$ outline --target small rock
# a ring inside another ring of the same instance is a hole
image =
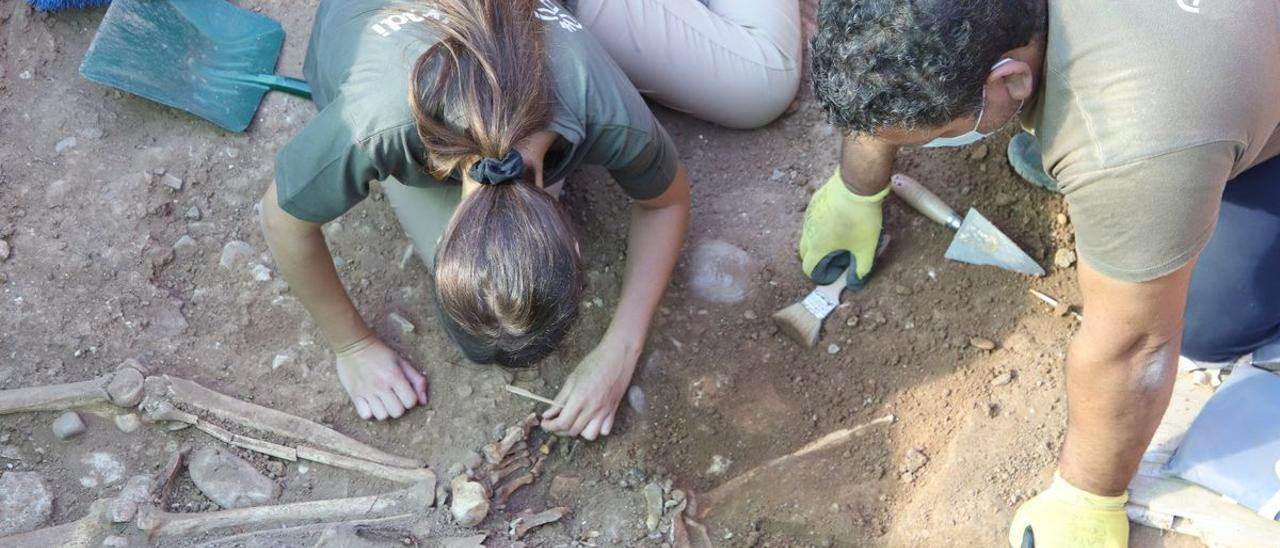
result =
[[[180,251],[193,248],[198,245],[196,240],[189,235],[184,234],[174,243],[173,247],[175,251]]]
[[[484,486],[479,483],[471,481],[464,475],[459,475],[451,481],[452,500],[450,511],[456,523],[464,527],[473,527],[480,524],[487,516],[490,509],[489,495]]]
[[[198,221],[202,219],[202,213],[200,209],[196,206],[192,206],[185,212],[184,217],[189,220]]]
[[[73,148],[77,145],[77,138],[73,136],[62,139],[55,144],[55,153],[60,154],[66,150]]]
[[[62,440],[67,440],[85,432],[87,428],[79,414],[73,411],[67,411],[58,417],[51,425],[52,430],[56,437]]]
[[[273,370],[278,369],[283,366],[289,365],[293,361],[293,357],[289,354],[278,354],[273,357],[271,364],[271,367]]]
[[[1012,381],[1013,377],[1011,372],[1006,371],[996,376],[991,382],[991,386],[1003,386],[1008,384]]]
[[[101,546],[101,548],[129,548],[129,541],[127,537],[118,535],[111,535],[103,539]]]
[[[184,185],[184,180],[169,173],[166,173],[161,176],[159,182],[163,185],[175,191],[181,190]]]
[[[1066,248],[1058,249],[1054,256],[1054,263],[1057,267],[1065,269],[1070,267],[1075,263],[1077,258],[1076,254],[1073,250]]]
[[[1210,376],[1205,370],[1195,370],[1190,373],[1190,378],[1195,385],[1202,386],[1209,386],[1211,381]]]
[[[101,139],[105,135],[104,131],[98,128],[90,127],[79,130],[79,135],[88,139],[94,140]]]
[[[649,531],[656,531],[662,516],[664,510],[663,491],[662,487],[657,483],[648,483],[643,490],[643,494],[645,501],[646,515],[645,524]]]
[[[119,430],[125,433],[131,433],[137,431],[141,426],[141,421],[139,416],[135,413],[127,413],[125,414],[117,415],[114,420],[115,424]]]
[[[912,294],[912,290],[904,285],[894,285],[893,289],[894,293],[901,296],[908,296]]]
[[[255,252],[254,248],[249,244],[245,242],[237,240],[232,240],[225,244],[221,253],[219,263],[224,268],[229,269],[233,269],[240,264],[248,261],[254,256]]]
[[[903,465],[906,471],[913,474],[926,465],[930,459],[918,448],[911,448],[906,454]]]
[[[1069,220],[1066,214],[1062,213],[1058,213],[1055,217],[1056,223],[1060,226],[1064,226],[1068,224]]]
[[[992,341],[988,339],[980,337],[972,337],[969,344],[973,347],[981,350],[990,351],[996,349],[996,344]]]
[[[827,353],[833,355],[839,353],[841,349],[839,345],[832,343],[827,348]]]
[[[643,390],[637,385],[632,385],[628,390],[626,396],[629,405],[639,414],[643,415],[648,412],[647,398]]]
[[[35,530],[47,523],[52,515],[53,496],[41,476],[34,472],[10,472],[0,474],[0,537]]]
[[[998,207],[1006,207],[1016,202],[1016,198],[1011,195],[1004,193],[998,193],[994,200],[994,205]]]
[[[751,321],[755,321],[758,317],[756,313],[752,310],[746,310],[743,315],[744,319]]]
[[[984,160],[989,154],[989,145],[985,143],[981,143],[974,147],[969,157],[973,160],[978,161]]]
[[[785,176],[785,172],[779,169],[774,169],[771,174],[769,178],[769,182],[779,182],[783,180]]]
[[[395,312],[391,312],[388,316],[388,320],[404,334],[411,334],[416,331],[416,327],[412,322]]]
[[[731,460],[721,455],[713,455],[711,463],[706,472],[706,476],[719,476],[725,474],[732,464]]]
[[[10,245],[6,240],[0,239],[0,261],[6,261],[10,257],[11,253],[11,249]]]
[[[1059,302],[1053,309],[1053,315],[1060,317],[1064,317],[1068,315],[1071,311],[1070,306],[1065,303]]]
[[[106,517],[110,523],[126,523],[132,521],[136,515],[138,510],[138,504],[133,501],[117,498],[108,505]]]
[[[215,446],[206,446],[193,455],[189,464],[190,477],[197,488],[208,498],[223,508],[237,508],[261,505],[269,502],[274,499],[277,493],[277,485],[247,462],[231,453]]]
[[[251,274],[256,281],[263,282],[270,281],[272,278],[271,269],[261,264],[254,264],[251,269]]]

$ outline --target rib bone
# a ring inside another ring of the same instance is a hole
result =
[[[148,394],[166,397],[176,404],[202,411],[212,416],[243,427],[321,446],[341,454],[400,468],[421,468],[424,464],[416,460],[391,454],[365,444],[315,422],[280,411],[243,401],[206,388],[192,381],[166,375],[148,377],[147,382]]]
[[[506,483],[496,488],[493,499],[494,507],[498,509],[504,508],[512,495],[519,489],[533,483],[534,479],[533,475],[529,473],[525,473],[512,479]]]

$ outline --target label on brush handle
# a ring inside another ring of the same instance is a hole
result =
[[[802,302],[804,307],[816,318],[823,319],[826,317],[838,306],[838,302],[830,299],[815,290],[809,294]]]

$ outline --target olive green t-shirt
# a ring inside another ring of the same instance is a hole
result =
[[[285,211],[305,221],[326,222],[338,217],[368,195],[368,182],[392,177],[406,185],[424,187],[452,183],[435,180],[424,167],[426,153],[419,138],[408,99],[411,71],[418,57],[438,40],[425,19],[442,17],[424,2],[415,2],[409,11],[392,10],[406,4],[392,0],[322,0],[315,18],[304,67],[319,112],[277,155],[275,169],[279,203]],[[666,190],[675,175],[678,156],[673,143],[628,79],[591,36],[573,17],[552,0],[541,0],[534,15],[544,24],[546,47],[554,82],[551,130],[562,137],[548,156],[543,180],[558,180],[583,163],[606,167],[627,195],[636,199],[656,198]]]
[[[1275,0],[1048,0],[1048,26],[1042,95],[1028,119],[1041,143],[1045,170],[1059,181],[1075,225],[1078,253],[1084,262],[1110,278],[1136,282],[1156,279],[1183,267],[1203,249],[1213,232],[1224,186],[1237,174],[1280,153],[1280,3]]]

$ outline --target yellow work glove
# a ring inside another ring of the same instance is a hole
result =
[[[1024,503],[1015,513],[1009,533],[1010,548],[1127,548],[1129,535],[1129,522],[1124,508],[1127,501],[1127,493],[1117,496],[1099,496],[1076,488],[1056,474],[1054,480],[1048,489]]]
[[[883,224],[883,201],[890,191],[888,185],[883,191],[871,196],[860,196],[845,188],[838,168],[834,175],[813,195],[807,208],[799,248],[804,271],[815,283],[824,284],[834,282],[841,272],[849,268],[846,284],[853,289],[861,288],[873,266]]]

